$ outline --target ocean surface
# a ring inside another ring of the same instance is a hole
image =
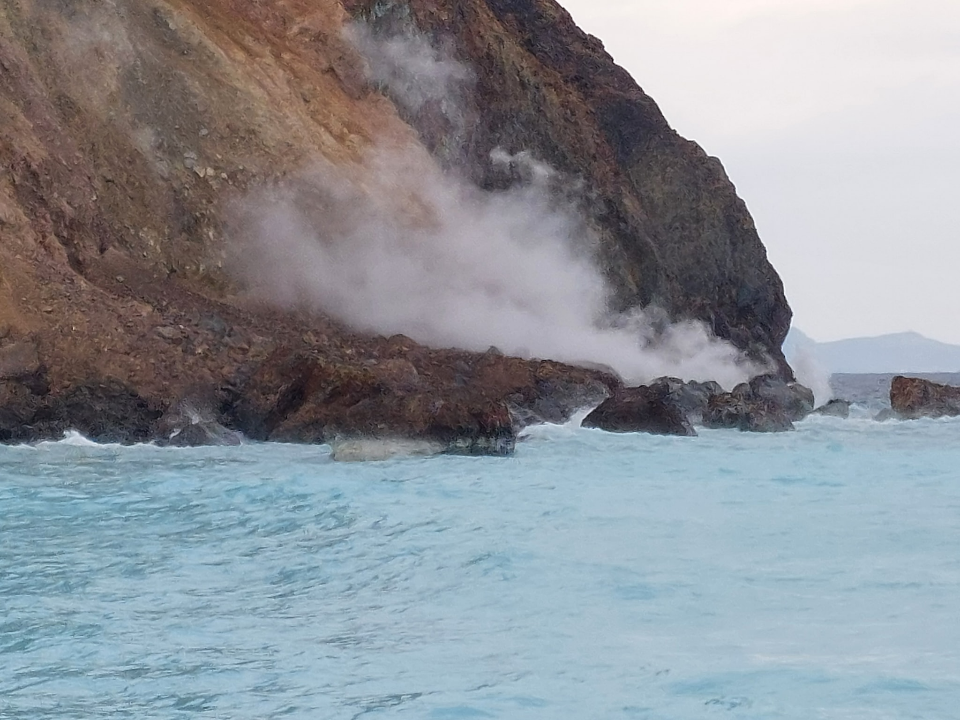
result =
[[[611,434],[568,427],[535,428],[510,459],[437,457],[351,465],[331,462],[328,448],[267,445],[200,449],[94,446],[79,438],[31,447],[0,448],[0,719],[121,718],[274,718],[579,719],[626,718],[954,719],[960,716],[960,420],[873,423],[870,408],[857,408],[852,419],[812,418],[782,436],[705,430],[695,439]]]

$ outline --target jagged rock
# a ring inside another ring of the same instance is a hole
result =
[[[333,362],[315,352],[280,348],[264,361],[236,393],[225,412],[224,423],[252,439],[307,443],[346,442],[374,439],[392,443],[412,441],[442,444],[446,453],[504,455],[514,451],[518,429],[533,422],[565,422],[577,410],[608,395],[620,380],[596,371],[551,362],[451,351],[428,351],[411,342],[399,345],[395,339],[388,341],[388,351],[401,355],[371,364]]]
[[[797,382],[789,382],[776,375],[768,375],[756,376],[746,384],[734,389],[733,394],[742,396],[753,402],[760,401],[776,408],[780,408],[785,416],[792,422],[800,421],[813,411],[815,403],[813,391]]]
[[[781,432],[793,430],[794,425],[787,413],[780,407],[774,404],[732,393],[725,393],[711,398],[703,420],[704,426],[713,429],[737,429],[747,432]]]
[[[218,404],[213,391],[191,396],[173,404],[159,420],[156,428],[157,444],[163,446],[187,447],[208,446],[234,446],[242,444],[242,434],[223,426],[217,419],[217,412],[213,409]]]
[[[640,432],[663,435],[695,436],[696,432],[687,417],[687,413],[680,403],[670,392],[670,383],[662,382],[654,386],[645,386],[624,389],[605,401],[583,420],[583,427],[600,429],[612,432]]]
[[[716,382],[683,381],[677,378],[665,377],[654,381],[650,387],[658,388],[659,392],[670,396],[684,412],[688,420],[695,425],[702,422],[703,415],[707,408],[710,398],[723,393],[723,388]]]
[[[238,428],[254,439],[294,442],[318,443],[357,438],[405,439],[441,443],[447,451],[469,454],[510,454],[515,447],[516,435],[506,404],[485,398],[483,393],[457,389],[440,394],[424,389],[388,385],[369,368],[327,362],[311,354],[278,352],[264,363],[243,389],[230,414]]]
[[[824,405],[814,410],[814,413],[822,416],[835,417],[845,419],[849,417],[851,406],[851,402],[841,399],[832,399]]]
[[[158,445],[176,447],[225,446],[237,446],[242,444],[243,439],[241,434],[229,429],[214,421],[199,421],[177,429],[167,438],[158,440]]]
[[[38,395],[21,383],[0,383],[0,441],[13,443],[61,439],[68,430],[74,430],[96,442],[130,444],[149,441],[155,438],[156,424],[163,411],[155,404],[141,397],[122,382],[111,378],[72,387],[61,393]]]
[[[775,376],[762,375],[738,386],[730,393],[725,393],[711,397],[703,418],[704,426],[715,429],[735,429],[752,432],[782,432],[794,429],[794,422],[801,420],[812,411],[814,403],[813,392],[796,382],[787,382]]]
[[[892,380],[890,392],[891,409],[901,418],[912,419],[923,417],[939,417],[960,415],[960,388],[936,383],[928,380],[898,376]]]

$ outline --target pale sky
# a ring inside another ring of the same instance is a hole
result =
[[[673,127],[721,159],[753,215],[772,262],[783,278],[796,326],[818,341],[913,330],[946,342],[960,343],[960,68],[960,0],[559,0],[585,30],[599,37],[614,57],[658,103]]]

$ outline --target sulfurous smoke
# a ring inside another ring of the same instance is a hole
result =
[[[359,165],[339,168],[324,162],[294,181],[260,191],[236,209],[233,266],[254,294],[281,306],[320,310],[359,330],[387,335],[402,333],[428,345],[483,351],[494,345],[507,354],[610,366],[630,382],[645,382],[665,374],[693,380],[715,380],[729,388],[757,372],[734,347],[711,336],[700,323],[663,323],[662,313],[638,310],[628,315],[612,316],[608,311],[610,291],[593,258],[594,240],[557,172],[529,156],[496,151],[489,160],[520,180],[511,189],[496,192],[477,189],[454,171],[441,169],[423,150],[373,148]],[[378,45],[368,31],[353,28],[378,78],[402,78],[400,91],[413,104],[433,91],[417,83],[470,77],[447,58],[428,52],[422,39],[391,38]]]

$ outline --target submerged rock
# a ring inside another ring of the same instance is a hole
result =
[[[340,439],[331,441],[331,458],[338,462],[371,462],[384,461],[401,457],[426,457],[442,454],[446,449],[441,443],[428,441],[382,438],[356,438],[352,439]]]
[[[841,399],[833,399],[822,406],[814,410],[814,414],[830,417],[835,417],[845,419],[849,417],[851,406],[851,402]]]
[[[898,376],[892,380],[890,392],[891,409],[900,417],[906,419],[914,419],[922,417],[960,416],[960,388],[936,383],[928,380]]]

